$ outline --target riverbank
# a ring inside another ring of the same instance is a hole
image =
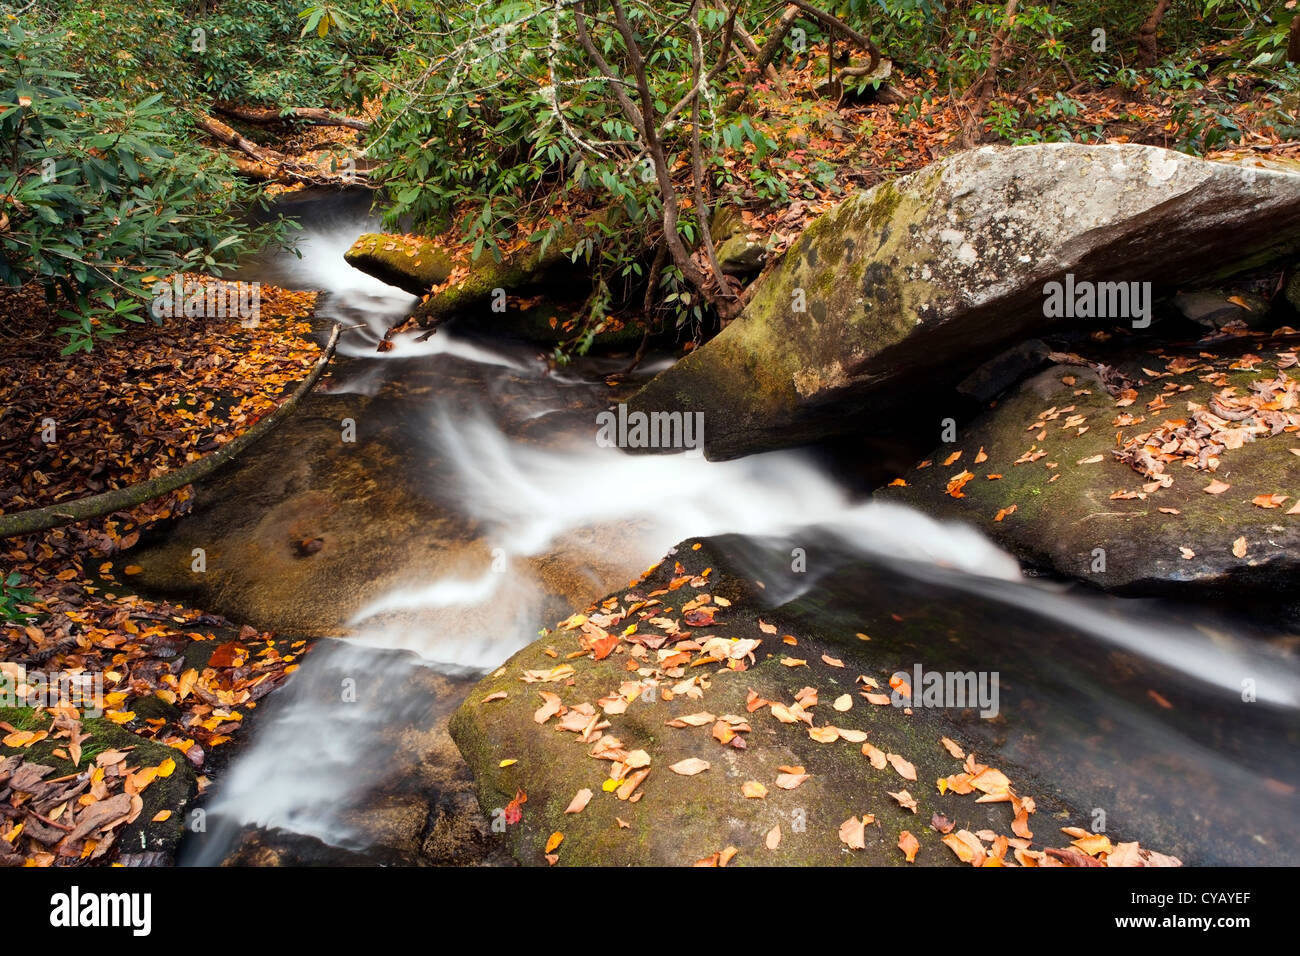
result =
[[[0,547],[0,578],[5,584],[0,612],[0,649],[13,693],[46,675],[83,674],[102,677],[103,715],[86,723],[90,741],[128,754],[118,768],[131,793],[162,793],[139,775],[142,757],[160,766],[159,753],[171,753],[191,786],[166,788],[167,796],[149,814],[166,814],[146,841],[105,842],[97,828],[66,842],[63,827],[6,828],[9,855],[39,866],[82,854],[103,865],[148,848],[148,863],[170,862],[179,839],[183,807],[209,784],[203,771],[216,749],[229,744],[260,700],[295,670],[307,644],[169,600],[141,595],[133,585],[132,551],[173,526],[193,505],[193,489],[186,487],[126,511],[52,530],[8,539]],[[262,286],[256,324],[227,319],[178,318],[133,327],[87,354],[60,355],[53,342],[0,341],[0,363],[9,371],[0,387],[0,501],[7,514],[125,486],[175,469],[220,448],[271,412],[320,356],[310,336],[315,295]],[[59,712],[26,712],[19,728],[8,710],[11,728],[0,742],[0,754],[15,761],[9,771],[42,767],[52,757],[57,777],[89,770],[72,748],[81,730],[69,730]],[[83,814],[115,795],[106,788],[82,800]],[[203,557],[188,555],[190,573],[203,573]]]

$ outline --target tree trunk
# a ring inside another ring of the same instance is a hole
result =
[[[1291,23],[1288,36],[1287,55],[1287,62],[1300,63],[1300,9],[1298,9]]]
[[[1153,67],[1157,61],[1157,32],[1163,18],[1171,5],[1172,0],[1157,0],[1156,5],[1147,19],[1141,26],[1138,37],[1139,55],[1138,62],[1141,67]]]
[[[183,487],[207,476],[268,434],[288,417],[315,385],[334,354],[341,329],[336,323],[320,359],[294,392],[275,410],[218,450],[190,464],[157,477],[122,488],[72,501],[0,516],[0,539],[42,531],[76,522],[100,517],[137,506]]]

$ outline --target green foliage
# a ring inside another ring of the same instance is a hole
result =
[[[619,227],[565,250],[572,258],[591,261],[599,274],[589,307],[592,323],[645,274],[644,250],[658,238],[663,200],[642,140],[576,38],[573,9],[541,0],[506,0],[498,3],[444,9],[416,34],[416,46],[376,79],[392,84],[369,154],[381,161],[390,204],[384,213],[389,224],[410,221],[431,232],[453,227],[475,256],[502,256],[501,246],[520,226],[540,221],[529,239],[545,249],[558,240],[569,223],[593,210],[615,208],[624,214]],[[647,72],[657,115],[661,117],[691,88],[691,33],[682,25],[690,5],[675,0],[653,6],[628,6],[628,16],[645,46]],[[721,118],[715,110],[739,72],[735,64],[710,82],[704,105],[703,151],[710,185],[721,193],[742,189],[723,163],[728,151],[752,150],[761,158],[777,148],[745,115]],[[673,270],[663,270],[664,297],[684,324],[704,314]],[[709,65],[716,62],[726,11],[702,6],[696,14]],[[592,17],[592,40],[609,62],[627,64],[628,52],[616,30]],[[666,149],[675,157],[688,149],[689,116],[679,115],[665,133]],[[684,210],[677,229],[688,246],[701,237],[695,210]],[[754,183],[764,197],[784,199],[784,187],[774,177]],[[546,216],[556,206],[572,211],[558,218]]]
[[[242,207],[256,199],[256,192],[232,177],[232,170],[173,129],[172,110],[158,93],[130,105],[111,97],[91,98],[74,94],[76,75],[52,66],[60,60],[59,38],[28,36],[16,24],[0,37],[0,184],[5,220],[0,232],[0,281],[12,287],[38,282],[67,324],[58,330],[69,339],[66,350],[90,350],[94,341],[120,332],[125,321],[143,322],[153,278],[184,270],[220,273],[239,253],[284,235],[283,222],[252,228],[242,221]]]
[[[92,5],[71,0],[59,8],[57,20],[69,69],[79,72],[83,90],[88,95],[140,98],[162,91],[175,104],[203,104],[215,100],[279,107],[360,105],[363,91],[356,81],[364,60],[388,54],[397,34],[391,8],[377,0],[353,0],[346,11],[337,3],[316,5],[303,11],[298,0],[227,0],[198,6],[178,1],[142,5],[134,0],[103,0]]]
[[[12,623],[25,623],[32,616],[18,610],[18,605],[29,604],[34,600],[34,593],[31,589],[19,587],[24,579],[18,572],[11,572],[8,576],[0,579],[0,621]]]

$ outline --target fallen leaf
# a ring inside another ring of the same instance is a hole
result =
[[[682,760],[677,763],[668,768],[679,775],[692,776],[707,770],[711,767],[709,762],[701,759],[692,757]]]
[[[779,823],[766,833],[765,842],[765,846],[770,850],[775,850],[779,847],[782,837],[781,827]]]
[[[888,752],[886,759],[899,775],[908,780],[914,781],[917,780],[915,766],[899,755]]]
[[[799,773],[779,773],[776,779],[776,786],[781,789],[786,790],[791,790],[795,789],[808,779],[810,775],[801,772]]]
[[[577,791],[564,813],[569,814],[579,813],[586,807],[593,795],[593,791],[588,788],[583,788]]]
[[[861,818],[854,816],[845,821],[839,828],[839,839],[851,849],[861,850],[865,848],[865,824],[869,818],[865,816]]]
[[[898,792],[888,792],[888,795],[894,798],[904,809],[909,809],[913,814],[917,813],[918,805],[916,801],[907,790],[902,790]]]
[[[900,833],[898,845],[899,849],[904,853],[906,862],[913,863],[920,846],[918,841],[909,831],[905,830]]]
[[[884,752],[874,746],[870,743],[864,743],[862,750],[863,755],[868,757],[872,765],[876,769],[884,769],[887,764],[887,758]]]

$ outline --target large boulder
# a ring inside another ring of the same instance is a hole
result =
[[[1118,592],[1240,596],[1247,590],[1273,597],[1296,593],[1300,572],[1300,439],[1300,377],[1295,376],[1295,351],[1279,353],[1260,347],[1258,355],[1227,352],[1219,358],[1204,349],[1141,355],[1103,368],[1113,396],[1092,367],[1055,366],[1029,379],[959,431],[955,441],[939,447],[893,484],[876,492],[877,499],[907,503],[933,516],[968,521],[1030,563]]]
[[[1071,624],[983,598],[1020,582],[1000,580],[978,584],[978,593],[835,550],[832,541],[804,536],[810,572],[791,573],[788,546],[731,537],[684,543],[643,580],[568,619],[483,679],[452,717],[451,733],[474,774],[481,806],[516,860],[527,865],[688,865],[734,855],[735,865],[904,865],[899,845],[904,830],[917,840],[919,865],[948,865],[960,862],[939,831],[968,831],[990,856],[1012,832],[1017,803],[967,790],[964,764],[994,767],[987,780],[1007,779],[1016,797],[1036,799],[1021,831],[1034,833],[1028,853],[1006,852],[1006,862],[1052,864],[1042,851],[1068,842],[1058,827],[1090,825],[1105,807],[1112,842],[1139,841],[1192,862],[1261,860],[1266,854],[1247,837],[1263,826],[1288,846],[1284,822],[1270,823],[1277,799],[1262,783],[1243,790],[1220,780],[1196,747],[1168,756],[1169,735],[1149,731],[1166,713],[1147,693],[1156,685],[1204,740],[1219,708],[1240,707],[1236,694],[1173,688],[1137,655],[1098,652],[1097,642]],[[919,662],[930,672],[994,672],[1002,678],[996,715],[972,706],[892,705],[890,676]],[[1171,777],[1186,781],[1163,814],[1148,813],[1145,795]],[[1197,820],[1223,800],[1230,806],[1212,835]],[[855,850],[840,835],[854,838],[864,814],[869,818]],[[1275,779],[1292,780],[1293,770],[1282,767]]]
[[[895,404],[909,388],[920,393],[940,382],[957,381],[998,349],[1069,320],[1045,317],[1045,286],[1052,282],[1153,282],[1155,296],[1268,262],[1300,242],[1300,174],[1211,162],[1149,146],[1054,144],[1022,147],[986,147],[958,154],[910,175],[854,195],[810,225],[778,266],[761,278],[744,313],[713,340],[655,378],[630,402],[631,411],[703,411],[707,417],[706,454],[714,460],[860,430],[867,416],[882,411],[881,391],[887,387]]]

